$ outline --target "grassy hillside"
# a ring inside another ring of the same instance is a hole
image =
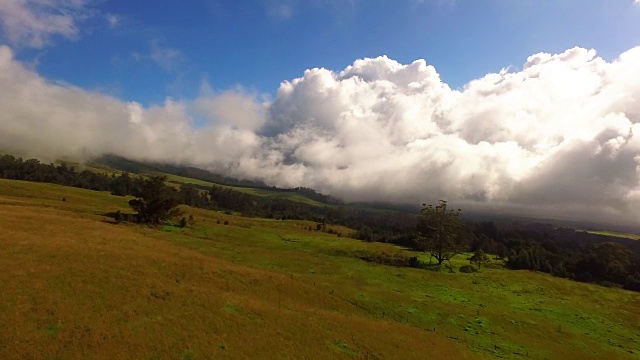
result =
[[[180,184],[189,184],[208,187],[213,186],[220,186],[226,188],[230,188],[237,191],[249,194],[298,202],[316,206],[325,206],[327,205],[306,197],[293,191],[273,190],[262,188],[257,188],[237,186],[223,185],[196,179],[180,176],[158,171],[155,171],[148,174],[151,175],[159,175],[166,176],[169,183]]]
[[[103,158],[97,159],[90,163],[82,165],[81,168],[101,173],[118,173],[125,171],[132,173],[150,175],[161,175],[166,176],[169,182],[175,184],[189,184],[208,187],[215,185],[254,195],[287,200],[303,203],[316,206],[325,206],[322,202],[317,201],[301,194],[291,189],[276,189],[267,187],[263,184],[246,180],[239,180],[211,173],[205,170],[184,166],[175,166],[164,164],[159,164],[147,163],[119,157],[115,156],[104,156]],[[190,173],[195,173],[202,178],[178,175],[185,172]]]
[[[126,208],[126,198],[56,185],[0,180],[0,301],[0,359],[160,358],[177,359],[223,358],[298,359],[310,358],[401,359],[529,358],[534,359],[632,359],[640,356],[640,298],[637,293],[573,282],[536,273],[501,269],[499,262],[474,274],[437,272],[377,265],[359,259],[368,256],[408,256],[405,250],[383,244],[371,244],[305,230],[312,223],[243,218],[205,210],[185,208],[197,221],[189,230],[166,226],[160,229],[125,224],[115,225],[100,214]],[[460,258],[454,268],[469,263]]]

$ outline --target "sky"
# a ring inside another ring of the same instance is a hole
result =
[[[442,198],[472,208],[531,215],[640,225],[640,0],[371,0],[195,0],[191,1],[67,0],[0,0],[0,150],[47,159],[86,158],[113,153],[138,159],[195,165],[232,176],[261,180],[282,187],[305,186],[352,201],[383,201],[418,204]]]

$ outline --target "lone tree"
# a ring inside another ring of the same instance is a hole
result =
[[[172,188],[164,184],[166,176],[155,176],[145,179],[142,183],[139,190],[135,195],[137,198],[129,201],[129,205],[137,212],[138,222],[143,223],[158,224],[168,219],[179,217],[182,213],[177,207],[181,202],[176,191]]]
[[[489,263],[490,261],[488,257],[481,248],[475,252],[475,253],[470,259],[471,262],[475,263],[478,267],[479,270],[481,268],[481,264],[485,263]]]
[[[438,206],[424,204],[421,213],[421,217],[418,224],[418,236],[416,240],[416,244],[419,250],[429,253],[431,257],[436,258],[439,264],[445,261],[448,261],[456,255],[465,252],[468,246],[461,233],[465,226],[460,216],[461,210],[447,210],[447,202],[441,199]]]

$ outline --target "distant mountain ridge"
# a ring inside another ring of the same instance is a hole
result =
[[[326,204],[343,204],[343,201],[337,198],[317,192],[313,189],[304,187],[299,187],[291,189],[279,188],[266,185],[265,182],[234,178],[214,173],[210,171],[190,166],[151,162],[138,161],[129,159],[116,155],[104,155],[91,161],[90,164],[94,165],[103,166],[116,170],[139,174],[145,174],[164,173],[203,181],[221,185],[236,187],[260,189],[279,192],[294,192],[311,200]]]

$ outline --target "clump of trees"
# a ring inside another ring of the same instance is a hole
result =
[[[478,267],[478,269],[480,269],[482,264],[485,264],[490,262],[489,258],[488,257],[484,252],[482,249],[478,249],[470,259],[469,258],[470,262],[475,263]]]
[[[417,249],[429,254],[431,258],[435,258],[439,264],[448,261],[456,255],[464,252],[468,250],[468,244],[463,233],[465,225],[460,215],[462,210],[458,210],[447,209],[447,202],[441,199],[436,206],[424,204],[421,212],[421,216],[418,225],[418,235],[415,242]]]
[[[483,248],[506,259],[505,265],[511,269],[540,271],[556,276],[584,282],[592,282],[607,286],[622,287],[629,290],[640,291],[640,242],[633,240],[588,233],[542,224],[497,224],[493,222],[482,222],[473,224],[472,235],[472,250]]]
[[[134,195],[138,197],[129,201],[129,205],[137,212],[138,222],[152,224],[158,224],[166,220],[173,219],[180,217],[182,213],[178,206],[183,203],[179,196],[178,192],[172,188],[165,185],[166,176],[154,176],[143,180],[141,185]],[[185,218],[183,227],[188,223]]]

